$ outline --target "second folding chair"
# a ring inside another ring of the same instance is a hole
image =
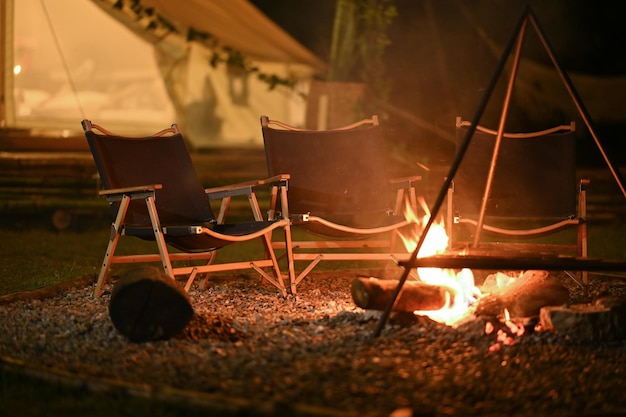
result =
[[[274,247],[285,249],[286,253],[292,293],[296,293],[296,286],[322,261],[395,261],[406,254],[406,249],[398,246],[400,242],[396,242],[397,233],[411,224],[403,215],[407,202],[414,210],[416,203],[416,184],[421,178],[417,176],[390,180],[387,171],[384,142],[376,116],[343,128],[324,131],[299,129],[262,115],[261,120],[269,176],[289,175],[288,187],[275,187],[274,199],[276,212],[291,219],[292,224],[285,242],[274,242]],[[295,241],[293,232],[304,231],[306,236]],[[296,271],[296,263],[306,265]]]

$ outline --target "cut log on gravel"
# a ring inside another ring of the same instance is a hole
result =
[[[559,306],[565,304],[569,301],[569,291],[550,276],[547,271],[529,270],[502,289],[495,289],[489,294],[480,299],[475,310],[475,315],[499,316],[506,308],[512,318],[525,318],[538,316],[541,308],[547,306]],[[495,279],[495,276],[489,276],[484,283],[488,285],[490,281]]]
[[[417,310],[436,310],[441,309],[452,296],[450,289],[446,287],[430,285],[422,282],[414,281],[406,281],[403,286],[394,306],[393,311],[400,312],[413,312]],[[379,310],[384,310],[389,302],[398,284],[398,280],[389,280],[373,278],[364,278],[360,277],[353,280],[351,287],[352,298],[357,306],[364,309]]]
[[[626,300],[602,300],[593,304],[578,304],[569,306],[547,307],[541,309],[540,316],[540,323],[543,330],[550,331],[561,335],[568,336],[574,340],[585,342],[605,342],[626,340]]]
[[[156,267],[149,267],[132,271],[121,277],[114,287],[109,304],[109,314],[115,328],[133,342],[143,342],[170,338],[182,330],[193,317],[194,311],[187,294],[179,284]]]

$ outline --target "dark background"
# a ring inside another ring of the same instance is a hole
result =
[[[389,31],[392,42],[387,51],[387,72],[393,86],[388,102],[400,112],[390,112],[385,122],[394,132],[398,141],[431,154],[428,159],[448,160],[455,150],[449,139],[454,133],[454,120],[457,115],[471,120],[509,39],[526,3],[520,0],[395,0],[398,14]],[[532,9],[562,66],[573,77],[583,74],[599,79],[626,76],[626,60],[624,56],[626,37],[623,21],[626,10],[626,2],[614,1],[593,2],[586,0],[530,1]],[[575,120],[578,126],[580,163],[588,165],[602,165],[603,160],[572,100],[554,70],[552,83],[561,91],[550,91],[536,79],[536,74],[526,71],[523,60],[519,70],[507,124],[507,130],[533,130]],[[255,5],[323,60],[328,61],[336,0],[323,0],[295,2],[288,0],[251,0]],[[626,111],[621,111],[624,83],[616,83],[604,106],[594,104],[602,101],[602,90],[586,89],[578,92],[592,119],[594,129],[614,164],[626,166],[626,153],[622,131],[626,124]],[[553,66],[533,27],[528,26],[522,56],[551,70]],[[481,123],[495,128],[500,115],[503,93],[508,76],[506,70],[499,82],[498,92],[491,98]],[[422,129],[411,117],[442,131],[441,135]],[[534,101],[529,102],[525,94],[530,89],[535,92]],[[610,117],[603,110],[607,105],[616,106]],[[536,97],[544,90],[546,95],[546,103]]]

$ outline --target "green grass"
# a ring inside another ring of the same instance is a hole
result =
[[[0,251],[5,262],[0,263],[0,294],[34,289],[46,285],[69,280],[91,274],[95,274],[103,256],[108,232],[104,229],[78,233],[74,232],[56,233],[51,230],[3,230],[0,242]]]
[[[110,233],[107,219],[83,220],[83,225],[61,232],[57,231],[43,223],[35,221],[32,227],[27,228],[24,223],[17,225],[0,225],[0,253],[5,262],[0,262],[0,295],[36,289],[44,286],[87,276],[98,274]],[[259,239],[228,246],[219,250],[217,254],[217,262],[237,261],[262,257],[264,249]],[[157,250],[156,243],[135,238],[127,237],[121,239],[115,254],[143,253]],[[345,269],[359,267],[359,262],[335,262],[321,262],[315,270],[325,270],[339,268]],[[113,265],[112,272],[118,274],[130,268],[135,268],[137,264]],[[296,240],[310,238],[296,229],[292,231]],[[280,239],[282,231],[275,231],[275,239]],[[222,272],[222,274],[238,274],[242,271]]]
[[[43,286],[71,280],[90,275],[97,275],[104,253],[109,235],[108,220],[104,218],[87,218],[67,231],[57,232],[43,220],[37,219],[4,220],[0,225],[0,259],[0,295],[39,288]],[[626,223],[600,223],[589,225],[589,256],[594,258],[617,259],[626,259]],[[261,256],[263,249],[259,241],[253,241],[227,247],[218,252],[218,261],[238,260],[253,256]],[[118,253],[135,253],[148,249],[153,251],[156,247],[154,243],[132,238],[124,238],[118,247]],[[322,262],[316,269],[346,268],[346,263]],[[302,238],[295,229],[295,238]],[[275,235],[277,239],[281,234],[279,230]],[[122,270],[127,266],[116,266]]]
[[[6,217],[0,225],[0,253],[3,260],[0,264],[0,295],[36,289],[44,286],[87,276],[98,274],[110,234],[109,221],[103,218],[79,220],[79,224],[65,231],[56,231],[46,223],[45,219],[34,218],[30,220],[22,218],[10,222]],[[263,252],[262,243],[258,240],[223,248],[218,253],[218,262],[238,259],[248,256],[261,256]],[[135,238],[127,237],[121,239],[115,254],[143,253],[157,250],[156,243]],[[115,265],[112,272],[117,273],[137,265]]]

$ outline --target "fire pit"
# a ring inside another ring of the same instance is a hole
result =
[[[455,327],[476,317],[488,317],[489,321],[484,333],[491,334],[494,330],[493,321],[497,320],[507,330],[498,330],[498,343],[512,344],[511,336],[522,336],[527,328],[557,332],[584,340],[625,340],[626,301],[612,298],[593,304],[588,303],[571,306],[569,291],[552,277],[546,269],[554,270],[585,271],[593,270],[616,271],[626,270],[626,262],[514,251],[465,248],[460,251],[448,251],[448,239],[443,222],[431,222],[428,208],[422,198],[421,205],[426,213],[422,223],[408,204],[404,215],[415,224],[428,224],[427,232],[416,255],[417,238],[401,236],[407,248],[416,257],[398,262],[405,270],[402,281],[374,278],[357,278],[352,282],[351,293],[355,304],[361,308],[379,310],[389,313],[393,311],[425,316],[437,322]],[[475,286],[474,271],[496,270],[488,275],[480,287]],[[588,283],[576,281],[588,296]],[[497,271],[512,271],[507,273]]]

